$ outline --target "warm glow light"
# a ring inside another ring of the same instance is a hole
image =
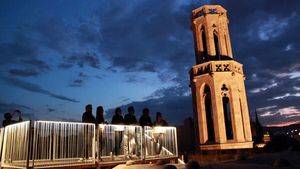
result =
[[[3,166],[12,167],[22,167],[27,165],[28,161],[26,161],[28,153],[28,147],[31,147],[32,157],[34,160],[32,167],[38,167],[42,166],[49,167],[53,165],[59,166],[75,164],[88,164],[95,163],[96,159],[95,155],[98,154],[99,158],[112,162],[116,160],[127,160],[127,155],[136,156],[137,160],[154,158],[177,156],[178,152],[177,147],[176,127],[145,127],[129,125],[121,125],[99,124],[96,131],[96,125],[91,123],[70,122],[48,121],[28,121],[10,125],[4,128],[5,130],[3,147],[4,149],[3,157],[4,161]],[[158,146],[162,146],[160,153],[156,154],[154,150]],[[30,141],[28,132],[33,129],[32,141]],[[136,153],[141,152],[146,151],[144,157]],[[142,147],[148,147],[147,151]],[[142,134],[144,129],[145,136]],[[145,138],[146,142],[141,141]],[[101,151],[98,150],[101,146]],[[99,134],[96,138],[97,132]]]
[[[122,125],[116,125],[115,127],[115,131],[124,131],[124,126]]]
[[[153,133],[165,133],[165,131],[166,129],[162,127],[154,127]]]

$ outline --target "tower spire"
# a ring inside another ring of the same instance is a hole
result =
[[[228,27],[227,11],[219,5],[205,5],[192,11],[192,29],[194,37],[195,54],[196,58],[196,63],[190,71],[190,84],[192,92],[194,113],[197,132],[197,141],[201,150],[231,149],[248,148],[252,148],[252,137],[250,125],[250,120],[245,89],[244,80],[243,65],[233,60],[232,52]]]
[[[197,64],[213,60],[233,60],[229,33],[228,26],[227,12],[224,8],[219,5],[205,5],[192,11],[192,29],[194,33],[195,52],[196,60]]]

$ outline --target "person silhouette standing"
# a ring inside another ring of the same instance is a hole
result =
[[[82,116],[82,122],[89,123],[96,123],[96,120],[92,113],[92,106],[93,105],[89,104],[87,106],[86,104],[85,111]]]
[[[123,124],[124,123],[124,119],[122,115],[122,112],[121,107],[120,109],[119,107],[115,109],[115,114],[112,119],[111,123],[114,124]]]
[[[87,123],[91,123],[95,124],[96,122],[96,120],[92,113],[92,106],[93,105],[90,104],[86,105],[85,110],[85,111],[82,116],[82,122]],[[90,155],[89,150],[92,145],[91,144],[91,139],[89,138],[87,132],[88,134],[88,130],[85,126],[84,129],[84,144],[85,148],[84,153],[85,157],[83,158],[88,159]]]
[[[133,125],[137,124],[137,120],[134,113],[135,113],[134,107],[132,106],[131,106],[127,108],[128,112],[125,116],[124,119],[124,123],[127,125]]]
[[[96,124],[102,124],[106,123],[104,117],[104,110],[102,106],[98,106],[96,112]]]
[[[154,126],[168,126],[168,123],[162,118],[162,114],[159,112],[157,112],[156,117],[156,121],[154,122]]]
[[[118,128],[116,128],[115,131],[115,142],[114,155],[119,156],[117,155],[121,155],[122,149],[122,145],[121,147],[123,139],[124,129]],[[119,107],[115,109],[115,114],[112,119],[111,123],[114,124],[123,124],[124,122],[124,120],[122,114],[121,107],[120,109]]]
[[[150,116],[149,115],[150,112],[148,108],[144,108],[143,111],[142,115],[139,120],[139,123],[142,127],[147,126],[152,126],[153,124]]]

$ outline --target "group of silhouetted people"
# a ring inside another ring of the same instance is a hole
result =
[[[131,125],[152,126],[168,126],[168,124],[163,118],[161,113],[159,112],[156,113],[156,118],[154,123],[153,124],[150,116],[150,112],[148,108],[144,108],[142,112],[142,114],[138,122],[135,114],[135,110],[133,106],[129,106],[127,109],[127,114],[123,117],[121,108],[119,107],[115,109],[115,113],[112,118],[111,123],[112,124],[120,124]],[[104,110],[102,106],[98,106],[96,112],[96,119],[93,114],[93,109],[91,104],[87,104],[85,108],[85,111],[82,116],[82,122],[88,123],[103,124],[107,124],[107,123],[104,118]]]
[[[12,112],[13,113],[9,112],[5,113],[4,115],[4,119],[2,123],[2,126],[5,127],[5,126],[19,122],[23,121],[22,120],[22,114],[20,110],[16,110]],[[18,120],[14,120],[13,117],[16,113],[17,114],[19,115]]]

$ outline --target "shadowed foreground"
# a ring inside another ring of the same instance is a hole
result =
[[[247,159],[227,162],[222,162],[213,164],[205,165],[201,165],[201,160],[200,163],[201,169],[282,169],[280,168],[289,169],[296,169],[300,168],[300,156],[299,152],[291,151],[283,151],[285,152],[273,153],[268,153],[256,155]],[[151,164],[145,164],[127,165],[123,164],[116,167],[114,168],[117,169],[138,169],[142,168],[145,169],[149,168],[154,169],[168,169],[167,165],[171,165],[176,167],[178,169],[190,169],[185,166],[187,165],[179,164],[167,164],[163,165]]]

